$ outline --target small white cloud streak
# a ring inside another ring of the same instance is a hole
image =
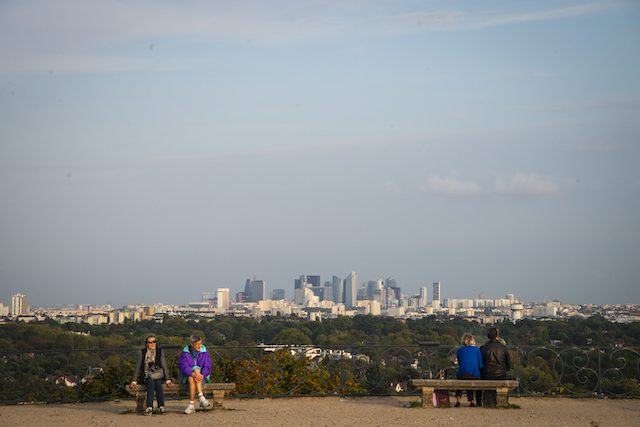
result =
[[[457,29],[466,29],[470,30],[510,25],[529,22],[553,20],[593,14],[602,11],[612,5],[602,2],[590,3],[552,9],[537,11],[527,12],[519,14],[511,14],[488,16],[484,19],[480,19],[475,21],[470,21],[465,25]]]
[[[454,9],[448,10],[417,10],[406,13],[385,12],[386,4],[375,1],[343,2],[293,1],[278,2],[276,8],[271,4],[258,1],[229,2],[219,1],[158,2],[142,0],[125,3],[116,2],[59,0],[55,2],[35,0],[0,3],[0,56],[6,60],[0,63],[0,72],[41,71],[51,67],[46,60],[48,55],[66,55],[70,58],[78,58],[78,71],[94,69],[86,66],[87,61],[97,65],[97,61],[79,58],[84,55],[91,57],[107,50],[151,40],[160,42],[170,39],[196,40],[200,43],[215,42],[251,43],[265,45],[347,37],[435,31],[468,31],[527,22],[557,19],[595,13],[611,5],[607,3],[590,3],[560,8],[514,14],[506,11],[499,11],[489,14]],[[105,53],[105,70],[126,68],[123,58],[111,58]],[[131,57],[131,69],[138,69],[141,62]],[[53,63],[53,68],[70,68],[68,60],[62,67]]]
[[[479,194],[483,192],[481,187],[473,181],[464,181],[448,178],[436,176],[430,176],[427,181],[428,189],[439,194],[462,196]]]
[[[555,179],[551,177],[542,175],[518,173],[507,179],[497,179],[495,185],[495,189],[498,193],[510,195],[546,195],[558,193],[560,188]]]

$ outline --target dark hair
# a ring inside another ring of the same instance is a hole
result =
[[[487,336],[489,339],[490,340],[496,340],[498,336],[498,332],[497,328],[493,327],[488,329]]]
[[[198,335],[192,335],[191,334],[190,339],[191,344],[193,344],[197,342],[202,340],[200,336]]]
[[[145,340],[145,344],[147,344],[150,338],[154,338],[156,341],[157,343],[157,339],[156,335],[152,334],[150,334],[146,336]]]

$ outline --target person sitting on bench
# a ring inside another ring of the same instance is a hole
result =
[[[171,379],[167,378],[166,374],[167,370],[166,356],[162,348],[157,345],[157,337],[154,335],[148,335],[145,339],[145,348],[141,350],[141,354],[137,361],[134,369],[130,388],[136,391],[138,382],[143,383],[146,387],[146,409],[143,415],[151,415],[153,412],[153,406],[154,390],[159,408],[160,415],[165,413],[163,389],[163,384],[170,388],[172,387]]]
[[[511,369],[511,362],[509,353],[507,347],[499,341],[499,336],[497,328],[493,327],[488,329],[487,336],[489,340],[487,343],[480,347],[484,366],[481,372],[483,380],[502,380],[507,378],[507,371]],[[496,392],[486,391],[483,395],[484,400],[483,403],[486,406],[496,406]]]
[[[203,382],[209,382],[209,378],[212,368],[212,362],[209,353],[204,345],[200,336],[192,335],[190,338],[190,344],[185,346],[182,351],[179,358],[179,370],[182,376],[181,382],[185,385],[188,381],[190,401],[189,404],[185,410],[185,414],[191,414],[195,412],[195,393],[198,392],[199,401],[201,408],[207,408],[211,407],[210,402],[204,397],[203,390]]]
[[[481,377],[481,370],[483,366],[482,356],[480,350],[476,345],[475,339],[471,333],[465,333],[461,340],[462,347],[457,350],[457,357],[459,368],[455,378],[465,380],[479,380]],[[482,390],[476,390],[476,399],[474,404],[474,394],[472,390],[467,390],[467,398],[471,407],[477,406],[481,406],[482,398]],[[462,390],[457,390],[455,395],[456,399],[455,407],[460,407],[460,398],[462,395]]]

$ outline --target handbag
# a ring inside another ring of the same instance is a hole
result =
[[[434,407],[440,407],[449,408],[450,406],[450,401],[449,394],[447,390],[434,390],[433,394],[432,395],[432,402]]]
[[[157,380],[164,378],[164,370],[160,367],[155,366],[151,366],[148,374],[150,379]]]

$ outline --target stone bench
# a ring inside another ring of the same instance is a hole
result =
[[[518,388],[519,384],[519,380],[469,380],[447,379],[411,379],[410,384],[417,389],[421,389],[422,405],[423,409],[433,407],[432,402],[432,394],[436,389],[441,390],[492,390],[496,392],[496,402],[497,406],[508,406],[508,401],[507,396],[510,389]]]
[[[207,397],[208,392],[212,397],[212,409],[222,408],[225,395],[234,391],[236,387],[235,383],[205,383],[203,386],[203,394]],[[126,390],[131,393],[136,395],[136,412],[141,413],[144,411],[146,404],[146,386],[142,384],[138,384],[136,390],[132,390],[129,384],[126,386]],[[163,391],[165,395],[174,394],[189,396],[189,388],[188,384],[174,384],[170,389],[167,385],[163,385]]]

